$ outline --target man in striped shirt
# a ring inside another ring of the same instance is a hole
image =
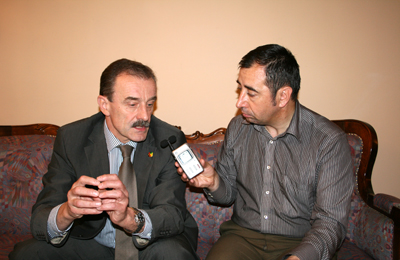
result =
[[[345,133],[327,119],[301,105],[297,99],[300,86],[300,76],[298,64],[292,53],[282,46],[271,44],[256,48],[243,57],[239,64],[240,69],[237,81],[239,97],[236,106],[242,113],[230,122],[215,168],[201,160],[205,168],[204,172],[189,181],[179,167],[178,172],[191,185],[204,188],[209,201],[227,205],[234,203],[234,212],[231,220],[221,225],[221,237],[208,254],[207,259],[227,260],[242,259],[270,259],[306,260],[332,259],[345,237],[351,197],[354,181],[350,151]]]

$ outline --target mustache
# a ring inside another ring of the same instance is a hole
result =
[[[150,126],[150,122],[143,120],[139,120],[135,122],[132,124],[132,127],[148,127]]]

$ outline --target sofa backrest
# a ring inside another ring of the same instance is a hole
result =
[[[233,212],[233,207],[224,207],[209,204],[203,193],[202,189],[198,189],[188,186],[186,189],[186,199],[187,207],[195,219],[199,228],[198,245],[197,253],[200,259],[204,259],[214,243],[217,241],[220,236],[219,231],[219,226],[224,222],[230,219]],[[203,134],[198,131],[191,135],[186,135],[187,142],[198,158],[201,158],[205,160],[213,166],[217,159],[218,154],[225,135],[226,129],[224,128],[220,128],[209,134]]]
[[[47,170],[47,166],[50,161],[55,137],[58,126],[47,124],[35,124],[22,126],[0,126],[0,235],[5,234],[21,234],[30,235],[30,229],[29,225],[32,206],[42,187],[41,177]],[[394,232],[381,233],[381,223],[377,223],[377,227],[368,227],[368,230],[376,230],[376,237],[366,233],[363,225],[365,218],[374,217],[375,212],[371,212],[367,205],[368,194],[373,193],[371,182],[372,169],[374,164],[377,152],[377,139],[375,131],[371,126],[363,122],[355,120],[338,120],[334,122],[348,134],[348,139],[352,152],[354,173],[357,179],[357,184],[354,189],[352,201],[352,213],[349,217],[349,225],[347,238],[353,242],[360,241],[357,245],[367,251],[371,243],[377,244],[378,239],[382,249],[381,252],[372,252],[371,255],[390,255],[393,248],[387,248],[393,238],[386,235]],[[199,225],[199,256],[205,255],[219,237],[219,227],[221,223],[229,219],[232,214],[232,207],[221,207],[217,205],[210,205],[204,197],[202,190],[187,187],[186,198],[188,208]],[[226,128],[220,128],[209,134],[204,134],[197,132],[191,135],[186,135],[187,141],[198,157],[206,160],[213,166],[224,138]],[[388,230],[393,228],[393,223],[384,223]]]
[[[351,150],[353,161],[353,171],[355,176],[356,182],[352,195],[351,207],[346,237],[349,241],[356,245],[375,259],[393,259],[395,247],[393,248],[394,221],[380,213],[375,208],[371,199],[374,194],[371,181],[372,172],[378,149],[378,144],[377,135],[373,127],[367,123],[357,120],[334,120],[333,122],[340,127],[343,131],[347,133],[348,141]]]
[[[58,126],[46,124],[34,124],[36,125],[16,126],[0,126],[0,235],[7,234],[30,235],[30,219],[32,206],[36,200],[38,194],[42,188],[42,176],[46,171],[52,155],[53,145]]]

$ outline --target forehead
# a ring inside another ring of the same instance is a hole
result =
[[[265,68],[266,67],[258,64],[254,64],[249,68],[240,68],[238,80],[240,84],[245,85],[253,86],[256,85],[265,85],[266,79]]]
[[[114,95],[117,96],[124,96],[124,97],[128,96],[139,97],[143,96],[143,98],[150,96],[156,96],[156,84],[153,79],[146,79],[124,73],[122,73],[116,77],[114,88]]]

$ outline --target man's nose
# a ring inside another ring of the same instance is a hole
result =
[[[236,107],[239,109],[243,107],[245,107],[246,104],[245,95],[244,91],[242,90],[239,95],[238,99],[236,103]]]
[[[147,121],[149,120],[149,115],[150,117],[151,112],[148,111],[150,110],[148,110],[146,105],[141,105],[143,106],[140,106],[138,111],[137,118],[142,120]]]

